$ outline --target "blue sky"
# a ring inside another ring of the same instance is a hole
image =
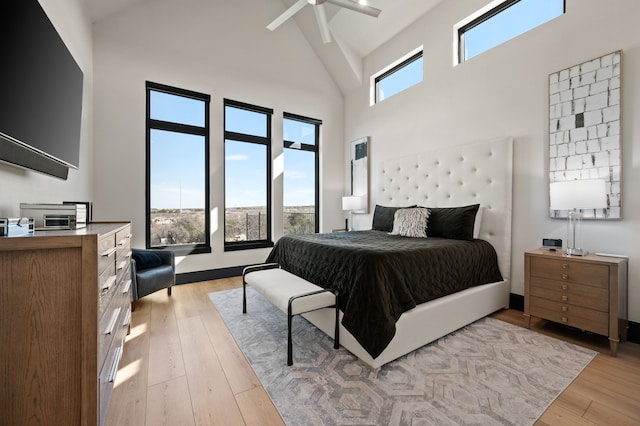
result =
[[[152,154],[152,171],[151,208],[204,208],[204,174],[202,137],[155,130],[151,134]],[[501,13],[467,31],[465,39],[465,51],[467,60],[562,14],[563,0],[522,0]],[[249,207],[266,205],[266,189],[264,184],[266,174],[265,147],[261,145],[227,141],[225,145],[226,176],[225,181],[226,207]],[[285,206],[313,205],[315,198],[314,188],[315,166],[313,153],[285,148],[284,157],[283,197]],[[204,127],[204,102],[152,91],[152,118]],[[235,108],[227,108],[225,120],[229,130],[260,136],[266,136],[265,115]],[[421,81],[423,77],[423,59],[405,67],[390,78],[384,79],[380,89],[385,99]],[[315,143],[314,125],[284,119],[283,131],[285,140],[311,144]],[[428,52],[425,52],[424,60],[429,60]],[[210,129],[214,132],[224,129]]]

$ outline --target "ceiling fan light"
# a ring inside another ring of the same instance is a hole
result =
[[[365,5],[365,6],[367,5],[367,1],[365,0],[358,0],[358,3],[361,5]]]

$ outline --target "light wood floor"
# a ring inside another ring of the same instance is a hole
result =
[[[173,296],[168,297],[166,291],[160,291],[139,301],[132,317],[132,330],[126,342],[105,424],[121,426],[132,425],[282,425],[283,421],[208,297],[209,292],[241,287],[241,278],[231,278],[177,286],[173,290]],[[602,351],[541,417],[536,425],[640,425],[640,345],[628,342],[621,344],[618,358],[609,357],[606,338],[587,336],[539,319],[531,327],[543,333]],[[505,310],[493,315],[497,318],[518,325],[524,326],[523,313],[513,310]]]

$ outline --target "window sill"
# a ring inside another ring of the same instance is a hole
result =
[[[225,243],[224,248],[225,252],[229,251],[248,250],[254,249],[269,248],[274,246],[274,243],[272,241],[260,240],[262,241],[238,242],[229,242]]]

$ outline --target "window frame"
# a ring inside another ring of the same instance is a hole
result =
[[[283,149],[298,149],[300,150],[314,153],[315,171],[315,189],[314,209],[315,219],[315,233],[319,233],[320,227],[320,157],[319,153],[320,149],[320,127],[322,124],[322,120],[311,118],[291,113],[283,112],[283,129],[285,119],[298,121],[308,124],[314,125],[315,129],[315,145],[312,145],[299,142],[288,141],[283,138]],[[283,189],[283,200],[284,198],[284,187]],[[285,207],[283,201],[283,209]],[[294,145],[300,145],[298,146],[294,147]]]
[[[464,54],[465,45],[464,40],[464,34],[468,31],[498,15],[523,0],[494,0],[494,1],[470,15],[466,18],[454,25],[453,30],[454,34],[453,57],[454,55],[453,65],[456,66],[461,64],[478,55],[472,57],[467,59]],[[563,4],[563,10],[562,14],[566,14],[566,0],[562,0]],[[500,43],[490,48],[492,49],[502,43]],[[518,34],[522,35],[530,30]]]
[[[206,253],[211,253],[210,192],[209,178],[210,168],[210,95],[158,83],[146,81],[146,134],[145,153],[146,157],[145,166],[145,245],[147,249],[161,249],[170,250],[179,255],[186,255]],[[197,244],[191,244],[156,246],[151,245],[151,130],[159,130],[200,136],[204,138],[204,166],[205,171],[204,184],[204,200],[205,242]],[[151,118],[151,91],[164,93],[198,100],[204,102],[204,127],[165,121]]]
[[[420,46],[413,50],[391,64],[371,76],[370,81],[370,107],[414,86],[424,81],[424,67],[423,70],[423,78],[421,81],[406,87],[400,91],[384,99],[380,100],[378,87],[380,82],[391,75],[420,59],[424,59],[424,51],[423,46]]]
[[[260,144],[266,146],[266,212],[267,216],[266,221],[266,239],[262,240],[240,241],[226,242],[226,184],[224,191],[223,237],[224,243],[224,252],[233,251],[266,248],[274,246],[272,232],[272,219],[273,215],[272,208],[272,149],[271,145],[272,135],[272,129],[273,109],[254,105],[225,98],[223,101],[223,133],[225,148],[223,172],[226,180],[226,141],[230,140],[239,142]],[[266,136],[264,137],[229,131],[226,128],[226,112],[227,106],[267,115],[266,126]]]

